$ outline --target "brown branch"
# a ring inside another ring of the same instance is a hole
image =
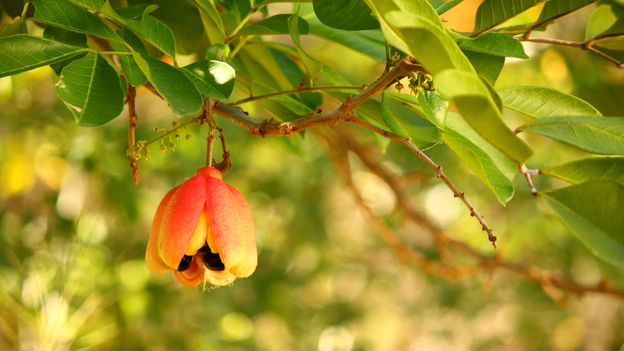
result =
[[[304,92],[318,92],[322,91],[343,90],[361,90],[367,88],[364,86],[323,86],[321,87],[303,87],[295,89],[275,92],[261,95],[247,97],[234,102],[230,103],[230,105],[239,105],[250,102],[265,99],[272,97],[284,95],[289,95],[296,94]]]
[[[430,168],[436,172],[436,176],[443,181],[452,192],[454,197],[459,198],[469,210],[471,216],[476,218],[480,224],[482,229],[487,235],[489,240],[495,248],[497,239],[493,232],[493,230],[485,220],[482,214],[473,206],[471,201],[466,197],[465,193],[460,191],[457,187],[443,171],[442,166],[438,164],[434,161],[408,139],[386,131],[369,123],[354,117],[350,120],[361,126],[378,134],[405,146],[427,164]]]
[[[541,170],[537,169],[529,169],[525,164],[521,164],[520,166],[519,164],[519,170],[523,175],[527,181],[528,184],[532,195],[535,196],[538,194],[538,191],[534,184],[533,179],[533,177],[539,175]]]
[[[380,219],[366,203],[356,186],[353,180],[351,168],[349,166],[346,153],[342,150],[338,142],[331,137],[326,136],[325,140],[330,145],[329,150],[329,154],[347,186],[351,191],[358,206],[364,213],[368,220],[382,240],[393,250],[395,254],[401,261],[414,264],[430,275],[441,277],[448,280],[455,280],[470,273],[468,270],[451,266],[443,266],[435,263],[429,260],[418,251],[411,248],[404,244],[399,236]]]
[[[138,185],[140,181],[139,173],[139,169],[135,146],[136,144],[136,137],[135,133],[138,121],[138,116],[136,112],[136,105],[135,101],[136,95],[136,90],[132,85],[128,84],[127,87],[127,94],[126,103],[128,107],[128,149],[127,154],[132,173],[134,184]]]
[[[454,197],[460,198],[469,210],[471,215],[477,219],[491,244],[495,247],[496,238],[492,229],[466,196],[455,185],[443,171],[441,166],[436,163],[409,140],[375,126],[356,117],[352,112],[355,108],[373,96],[383,91],[398,78],[412,71],[421,70],[421,66],[408,59],[404,59],[396,66],[386,73],[382,74],[374,83],[354,97],[349,98],[336,109],[325,112],[316,112],[289,122],[279,122],[272,120],[259,121],[250,117],[240,108],[224,103],[215,103],[212,111],[240,126],[249,130],[253,135],[265,136],[269,135],[280,136],[290,135],[304,129],[320,125],[337,123],[341,121],[351,122],[371,131],[405,146],[437,173],[437,176],[452,190]]]
[[[368,87],[352,98],[348,99],[337,108],[330,111],[318,111],[288,122],[280,122],[273,120],[267,120],[261,121],[250,117],[241,109],[232,105],[218,102],[213,106],[213,112],[250,131],[252,134],[260,136],[284,136],[292,134],[311,127],[327,124],[334,124],[342,121],[346,121],[351,118],[352,112],[355,108],[373,96],[382,92],[389,85],[398,78],[410,72],[420,69],[420,66],[409,60],[403,60],[391,70],[384,74]]]
[[[551,286],[580,296],[587,293],[597,293],[616,297],[624,299],[624,290],[611,287],[607,281],[603,279],[594,284],[581,284],[565,278],[561,274],[544,270],[535,266],[525,265],[504,260],[499,255],[487,255],[482,253],[462,242],[449,237],[441,228],[413,206],[411,199],[403,185],[394,174],[387,170],[379,160],[371,155],[370,150],[345,133],[340,133],[340,145],[351,151],[361,160],[363,165],[385,182],[395,194],[399,206],[405,214],[407,218],[426,229],[433,235],[437,242],[442,243],[438,248],[446,246],[451,247],[477,260],[480,266],[493,270],[499,269],[514,273],[536,282],[546,290]],[[444,257],[441,251],[440,256]]]
[[[589,39],[585,41],[573,41],[549,38],[529,38],[530,31],[522,35],[515,38],[522,41],[546,44],[579,48],[593,53],[611,62],[619,68],[624,68],[624,61],[621,61],[597,49],[593,46],[597,40],[603,37],[597,37]]]

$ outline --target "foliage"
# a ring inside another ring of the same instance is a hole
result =
[[[0,29],[0,90],[5,118],[0,126],[2,177],[0,282],[7,288],[0,294],[0,349],[43,349],[98,347],[104,349],[248,349],[501,349],[573,349],[602,342],[596,349],[615,349],[623,343],[624,193],[624,123],[621,75],[624,67],[624,8],[619,0],[571,1],[486,0],[469,11],[471,0],[316,0],[308,2],[193,0],[174,2],[158,0],[33,0],[2,2]],[[221,154],[227,159],[226,144],[234,166],[226,178],[249,196],[259,234],[260,261],[257,274],[230,287],[207,292],[180,289],[167,278],[149,276],[141,262],[152,215],[163,192]],[[605,300],[568,300],[568,294],[595,294]],[[599,336],[581,333],[591,322],[604,326]],[[599,317],[587,317],[592,307],[610,311]],[[224,135],[223,150],[214,144],[215,134]],[[577,335],[570,347],[559,335]],[[505,327],[486,331],[500,317]],[[481,272],[504,271],[491,279]],[[460,29],[461,21],[470,23],[473,30]],[[573,304],[566,311],[553,301]]]

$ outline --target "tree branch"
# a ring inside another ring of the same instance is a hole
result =
[[[241,109],[232,105],[219,102],[216,102],[213,108],[213,112],[250,131],[253,135],[264,136],[284,136],[293,134],[310,127],[326,124],[334,124],[341,121],[346,121],[351,118],[352,112],[355,108],[373,96],[382,92],[389,85],[398,78],[410,72],[420,69],[420,66],[409,60],[403,60],[399,64],[376,80],[376,81],[353,98],[348,99],[337,108],[330,111],[320,111],[314,112],[295,120],[286,122],[280,122],[273,120],[267,120],[261,121],[250,117]]]
[[[134,183],[136,186],[140,182],[138,161],[135,147],[136,143],[136,137],[135,133],[138,122],[138,116],[136,112],[136,106],[135,102],[136,94],[136,90],[132,85],[128,84],[127,87],[127,94],[126,103],[128,107],[128,149],[127,154],[132,173]]]
[[[546,290],[551,286],[580,296],[587,293],[598,293],[624,299],[624,290],[611,287],[608,281],[603,279],[593,284],[581,284],[565,278],[560,274],[529,265],[524,265],[504,260],[498,255],[487,255],[482,253],[462,242],[449,237],[441,228],[412,205],[411,198],[397,176],[386,169],[378,159],[372,156],[370,150],[355,140],[348,133],[340,132],[340,143],[331,144],[333,146],[340,145],[355,154],[366,168],[385,182],[395,194],[398,205],[408,219],[426,229],[437,241],[439,250],[443,250],[446,246],[451,247],[477,260],[480,266],[493,270],[500,269],[514,273],[536,282]],[[349,180],[345,178],[345,183],[354,191],[358,191],[357,188],[351,186]],[[355,193],[356,200],[362,196]],[[444,252],[440,252],[440,257],[445,257]],[[446,257],[452,257],[455,255],[448,255]],[[358,205],[362,207],[359,200]]]
[[[409,140],[375,126],[356,117],[352,112],[355,108],[373,96],[385,90],[392,82],[410,72],[422,69],[421,66],[408,59],[404,59],[396,66],[389,71],[381,75],[374,83],[354,97],[346,100],[336,109],[325,112],[315,112],[295,120],[287,122],[279,122],[272,120],[259,121],[248,116],[242,109],[223,103],[216,102],[212,111],[240,126],[249,130],[253,135],[265,136],[269,135],[280,136],[290,135],[310,127],[327,124],[334,124],[341,121],[351,122],[382,136],[399,143],[405,146],[437,173],[437,176],[452,190],[454,197],[460,198],[469,210],[471,215],[477,219],[491,244],[495,247],[496,238],[492,229],[466,196],[455,185],[443,171],[441,166],[436,163]]]
[[[361,90],[367,88],[364,86],[324,86],[322,87],[305,87],[289,90],[281,91],[260,95],[247,97],[234,102],[230,103],[230,105],[239,105],[250,102],[265,99],[276,96],[297,94],[304,92],[318,92],[322,91],[343,90]]]
[[[619,68],[624,68],[624,62],[617,59],[597,49],[593,46],[597,40],[603,37],[597,37],[586,40],[581,42],[557,39],[549,38],[530,38],[530,31],[522,35],[515,38],[522,41],[546,44],[579,48],[593,53],[611,62]]]

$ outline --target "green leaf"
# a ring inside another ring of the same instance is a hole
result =
[[[288,17],[288,28],[290,35],[294,42],[299,57],[302,61],[306,71],[308,78],[312,79],[319,74],[322,68],[322,64],[318,61],[306,53],[301,45],[300,38],[300,27],[301,21],[305,22],[295,13]],[[310,30],[309,29],[306,22],[306,29]]]
[[[84,34],[68,31],[61,28],[51,26],[47,26],[44,30],[43,35],[44,38],[52,40],[74,46],[87,48],[87,39]],[[75,59],[82,57],[82,55],[79,55],[49,66],[54,70],[57,75],[60,75],[62,68],[70,62]]]
[[[145,16],[140,20],[133,20],[136,10],[131,7],[127,8],[118,9],[117,13],[125,19],[124,23],[129,30],[139,37],[143,39],[170,57],[175,58],[176,49],[175,44],[175,38],[172,30],[162,22],[154,17],[149,15]]]
[[[471,170],[488,186],[496,196],[500,203],[504,205],[513,197],[514,191],[513,179],[516,173],[516,166],[515,162],[502,153],[477,134],[469,125],[465,123],[459,115],[452,112],[448,114],[446,121],[446,126],[442,134],[442,140],[464,163]]]
[[[35,7],[34,20],[40,22],[60,27],[67,30],[92,35],[103,38],[123,42],[121,38],[111,29],[104,24],[99,18],[85,9],[68,1],[31,0]]]
[[[522,113],[533,118],[541,118],[555,116],[584,116],[594,115],[601,116],[600,112],[590,104],[579,98],[550,88],[531,86],[518,86],[502,89],[498,91],[505,107]]]
[[[616,8],[606,4],[596,7],[590,16],[585,31],[585,41],[596,37],[610,29],[618,20],[618,15],[620,15],[620,11]]]
[[[244,27],[240,32],[241,35],[263,35],[286,34],[290,34],[288,23],[288,21],[291,15],[285,14],[280,14],[278,15],[272,16],[254,24]],[[300,34],[309,34],[309,24],[302,18],[297,16],[298,26]]]
[[[63,68],[59,81],[56,86],[56,92],[72,113],[78,124],[84,126],[96,126],[104,124],[118,116],[123,111],[124,96],[117,71],[100,55],[90,54],[82,58],[74,61]]]
[[[402,103],[406,105],[411,109],[415,111],[417,115],[421,116],[439,128],[443,128],[449,106],[448,101],[442,98],[440,95],[433,91],[423,91],[416,96],[412,95],[396,93],[387,90],[384,95]]]
[[[592,180],[605,180],[614,181],[624,185],[624,157],[595,157],[576,161],[553,167],[544,167],[540,168],[540,172],[547,175],[554,176],[567,181],[573,184],[581,183]]]
[[[195,54],[203,50],[208,46],[201,17],[196,7],[189,1],[154,0],[150,0],[149,3],[157,5],[158,9],[151,13],[151,15],[161,21],[171,29],[175,36],[175,47],[178,53],[185,54]]]
[[[116,17],[121,16],[120,18],[124,20],[140,21],[150,14],[158,9],[158,5],[138,4],[123,8],[121,8],[116,10],[112,9],[112,7],[107,10],[112,16]],[[114,14],[111,12],[113,10]]]
[[[385,123],[392,131],[401,136],[409,139],[421,149],[426,149],[432,147],[440,142],[440,132],[437,127],[425,119],[419,117],[419,111],[411,109],[406,105],[392,98],[390,95],[386,96],[384,95],[381,106],[382,116]]]
[[[544,193],[548,204],[556,211],[573,234],[597,257],[620,268],[624,268],[624,219],[622,215],[624,200],[624,185],[615,182],[605,181],[592,181]]]
[[[473,66],[477,73],[489,83],[493,85],[496,81],[502,70],[505,62],[505,58],[500,56],[489,55],[476,52],[466,51],[465,54]]]
[[[314,16],[304,17],[309,25],[311,34],[330,40],[367,55],[379,61],[386,61],[385,40],[379,31],[350,31],[335,29],[323,24]]]
[[[438,14],[441,15],[458,5],[464,0],[430,0],[431,5],[433,6]]]
[[[597,154],[614,155],[624,155],[624,117],[610,117],[580,116],[560,116],[536,120],[519,128],[519,130],[531,132],[545,136]]]
[[[147,78],[140,69],[132,55],[119,55],[118,59],[127,82],[136,87],[144,84],[147,82]],[[120,32],[124,39],[130,46],[132,50],[144,55],[148,55],[146,50],[141,40],[128,30],[123,30]],[[111,44],[112,49],[118,51],[124,51],[128,48],[120,44],[113,42]]]
[[[487,33],[476,38],[460,37],[457,38],[457,42],[460,48],[464,51],[468,51],[492,55],[505,57],[528,58],[521,43],[512,37],[504,34],[494,33]]]
[[[490,143],[519,163],[526,161],[532,153],[531,149],[508,128],[503,121],[501,113],[486,84],[475,75],[456,70],[447,70],[434,77],[435,85],[440,93],[448,99],[452,99],[459,111],[470,125],[475,130]]]
[[[185,74],[182,70],[169,65],[163,62],[147,56],[142,56],[137,53],[132,53],[135,61],[149,81],[163,98],[168,102],[175,113],[184,116],[198,113],[201,109],[203,104],[203,99],[193,83]]]
[[[379,27],[377,20],[371,15],[371,9],[361,0],[313,0],[314,11],[319,20],[328,26],[339,29],[348,30],[356,30],[375,29]]]
[[[592,3],[596,2],[596,0],[577,0],[555,1],[546,1],[538,19],[535,23],[530,26],[533,28],[537,28],[567,14],[577,10]]]
[[[224,24],[220,15],[217,10],[213,0],[194,0],[194,2],[201,12],[202,21],[209,37],[210,42],[214,44],[222,43],[226,36]]]
[[[104,0],[68,0],[75,4],[95,12],[99,11],[103,6],[104,6],[105,2]]]
[[[39,67],[54,64],[76,56],[86,52],[87,48],[74,46],[51,40],[22,34],[5,37],[0,37],[0,77],[12,75]]]
[[[485,0],[479,7],[477,11],[475,23],[474,35],[484,32],[500,24],[539,3],[545,0]]]
[[[200,61],[184,67],[182,70],[195,85],[198,91],[207,97],[218,100],[223,100],[228,98],[233,89],[235,81],[235,70],[228,64],[224,62],[213,60],[208,61]]]
[[[426,0],[411,1],[407,0],[366,0],[379,18],[384,35],[389,44],[412,56],[428,70],[434,76],[445,69],[454,68],[474,73],[473,67],[455,42],[447,32],[435,11]]]

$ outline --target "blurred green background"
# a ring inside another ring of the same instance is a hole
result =
[[[194,125],[183,130],[174,150],[151,146],[149,158],[140,160],[142,182],[134,187],[126,157],[127,119],[122,117],[100,128],[78,128],[55,95],[53,70],[44,68],[0,80],[0,350],[308,350],[331,351],[366,350],[617,350],[624,342],[624,301],[597,295],[578,297],[545,292],[538,284],[504,272],[483,271],[471,278],[449,282],[427,275],[415,267],[402,264],[375,234],[360,212],[328,157],[325,143],[313,133],[289,138],[257,138],[217,117],[218,124],[224,127],[234,166],[225,179],[245,194],[253,210],[258,234],[259,264],[255,274],[228,287],[205,290],[180,286],[171,275],[152,276],[143,264],[144,250],[154,210],[167,190],[188,178],[204,162],[206,128]],[[598,262],[568,231],[542,201],[531,197],[523,179],[517,177],[517,196],[503,209],[480,182],[458,163],[446,147],[437,147],[429,152],[483,211],[499,237],[499,250],[505,258],[555,270],[589,284],[606,275],[616,285],[624,280],[620,273]],[[580,50],[525,45],[531,59],[507,64],[497,85],[540,85],[561,89],[591,102],[605,115],[624,114],[624,71]],[[409,188],[416,204],[457,238],[491,254],[492,250],[476,223],[434,176]],[[322,41],[305,42],[309,52],[357,84],[372,82],[383,67],[347,49]],[[392,222],[395,197],[377,177],[354,163],[355,181],[376,213]],[[166,105],[141,90],[138,97],[139,139],[152,139],[155,127],[168,128],[176,120]],[[578,158],[579,151],[535,137],[531,141],[538,151],[529,166],[539,167]],[[421,167],[411,154],[392,144],[384,155],[386,165],[402,173]],[[551,37],[579,39],[589,10],[567,19],[549,30]],[[417,227],[398,231],[408,242],[424,235]],[[538,177],[538,188],[559,186]],[[374,139],[365,133],[357,133],[364,142]],[[472,261],[464,260],[465,265],[478,269]],[[512,122],[520,116],[507,116]]]

